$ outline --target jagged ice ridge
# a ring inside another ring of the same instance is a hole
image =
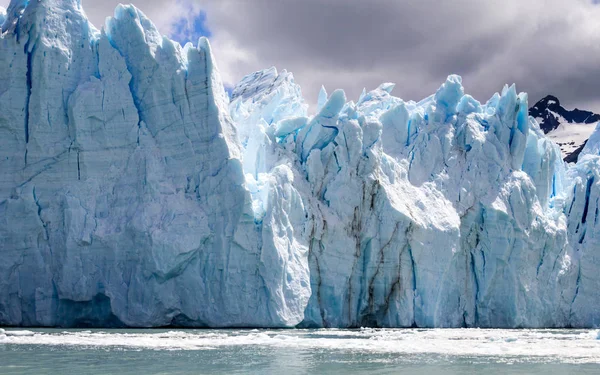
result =
[[[136,7],[119,5],[100,32],[89,23],[78,0],[13,0],[6,11],[0,10],[0,140],[0,325],[31,326],[359,327],[588,327],[600,325],[600,251],[598,214],[600,195],[600,130],[595,133],[575,166],[564,166],[558,147],[548,140],[528,112],[527,96],[508,86],[483,105],[465,93],[459,76],[450,76],[437,93],[417,103],[392,96],[393,83],[362,94],[357,102],[347,100],[343,91],[320,92],[317,113],[311,117],[291,73],[272,68],[246,76],[227,98],[207,39],[183,47],[162,35]]]

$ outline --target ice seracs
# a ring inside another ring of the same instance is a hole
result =
[[[42,326],[347,327],[588,327],[600,325],[600,307],[595,294],[600,286],[597,228],[600,161],[597,132],[590,140],[578,164],[566,167],[558,150],[527,111],[527,96],[509,85],[484,104],[465,94],[461,78],[452,74],[434,95],[416,103],[392,96],[394,84],[386,83],[350,102],[342,90],[320,92],[315,114],[311,116],[291,73],[271,68],[246,76],[227,97],[207,39],[183,47],[161,35],[149,19],[135,7],[119,5],[100,31],[90,25],[78,1],[41,0],[33,2],[13,0],[7,11],[0,46],[0,212],[0,325]]]

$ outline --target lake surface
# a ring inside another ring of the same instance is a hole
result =
[[[32,330],[0,329],[0,374],[282,374],[286,375],[301,374],[467,374],[472,373],[505,374],[600,374],[600,334],[598,330],[491,330],[469,329],[443,330],[400,329],[320,330],[50,330],[46,329]]]

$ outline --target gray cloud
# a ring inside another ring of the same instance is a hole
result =
[[[518,0],[495,1],[461,0],[446,2],[429,0],[417,1],[350,0],[346,1],[274,1],[264,0],[248,1],[222,0],[215,4],[204,4],[210,7],[208,21],[215,31],[215,52],[220,43],[232,45],[247,52],[232,57],[225,67],[227,77],[236,81],[245,69],[249,71],[272,65],[293,71],[309,101],[314,102],[321,83],[329,89],[345,88],[350,98],[356,98],[363,87],[372,88],[385,81],[397,82],[395,94],[406,99],[419,99],[433,92],[449,73],[462,74],[467,91],[483,102],[506,83],[516,83],[519,90],[530,92],[531,102],[551,93],[560,97],[566,105],[590,106],[600,111],[600,63],[600,34],[597,21],[600,8],[584,1],[541,0],[522,1]],[[226,55],[219,60],[229,60]]]
[[[224,79],[230,84],[237,82],[243,75],[271,66],[292,71],[300,84],[308,101],[314,103],[322,83],[330,92],[336,88],[344,88],[350,98],[357,98],[363,87],[373,88],[386,81],[398,83],[394,94],[405,99],[418,100],[434,92],[450,73],[461,74],[467,91],[483,102],[506,83],[516,83],[519,90],[529,92],[531,102],[551,93],[562,99],[563,104],[600,111],[600,22],[600,7],[587,0],[506,0],[502,1],[458,0],[450,1],[420,0],[302,0],[191,0],[181,1],[137,0],[135,4],[151,18],[164,33],[171,33],[174,20],[191,14],[189,7],[206,10],[208,26],[213,33],[212,44]],[[84,8],[95,26],[101,25],[105,17],[111,14],[118,1],[83,0]]]

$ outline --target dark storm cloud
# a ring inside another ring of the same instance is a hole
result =
[[[587,104],[600,111],[599,89],[600,85],[600,33],[598,26],[599,7],[583,1],[533,0],[482,1],[476,0],[442,1],[286,1],[257,0],[251,1],[223,0],[205,3],[210,8],[208,22],[214,24],[216,45],[228,44],[234,54],[225,66],[225,76],[234,81],[246,72],[273,65],[293,71],[310,102],[314,103],[320,84],[325,84],[329,91],[338,87],[345,88],[350,98],[356,98],[364,87],[373,88],[385,80],[398,83],[395,94],[407,99],[419,99],[433,92],[449,73],[461,74],[468,92],[484,101],[506,83],[516,83],[519,90],[529,91],[532,102],[549,93],[557,94],[568,105]],[[227,60],[227,55],[218,60]]]
[[[322,2],[311,0],[302,2],[261,0],[251,2],[233,1],[220,3],[213,15],[220,26],[232,25],[226,32],[242,46],[252,46],[257,61],[293,71],[308,97],[314,100],[320,81],[330,89],[338,87],[346,88],[351,97],[357,97],[362,87],[373,88],[385,80],[398,82],[398,93],[417,99],[427,95],[438,86],[449,73],[465,74],[474,71],[504,45],[501,28],[487,30],[482,19],[485,10],[477,8],[468,15],[460,16],[462,6],[469,2],[457,1],[443,10],[433,1],[408,2],[386,1],[336,1]],[[469,28],[478,30],[478,34],[468,35]],[[242,6],[244,11],[238,12],[229,11]],[[461,17],[447,18],[452,12]]]
[[[314,105],[321,83],[331,92],[336,88],[345,88],[349,98],[356,99],[364,87],[371,89],[386,81],[398,83],[394,94],[405,99],[418,100],[434,92],[450,73],[461,74],[467,91],[481,101],[485,101],[506,83],[516,83],[519,90],[529,92],[531,102],[551,93],[557,95],[565,105],[600,110],[600,7],[589,0],[455,0],[451,1],[415,0],[183,0],[176,1],[133,0],[166,34],[175,35],[182,18],[193,24],[193,17],[206,11],[206,24],[212,34],[211,41],[224,79],[229,85],[234,84],[244,75],[271,66],[292,71],[300,84],[308,101]],[[101,26],[105,17],[111,14],[119,1],[107,0],[101,1],[83,0],[84,8],[95,25]]]

